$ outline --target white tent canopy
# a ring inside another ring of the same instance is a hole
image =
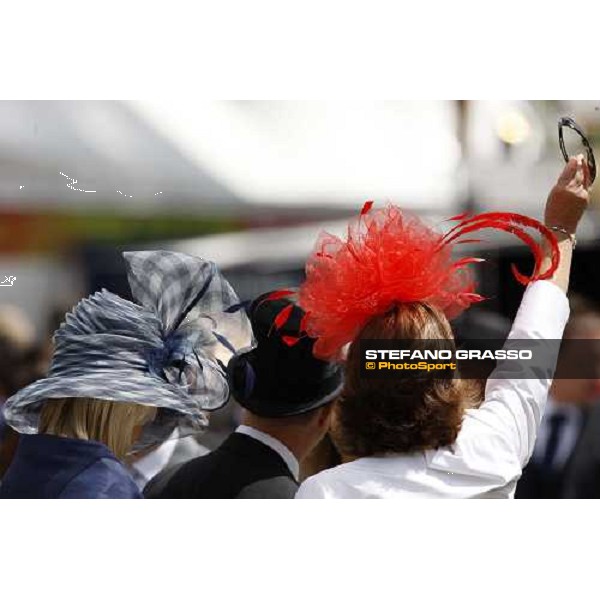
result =
[[[206,167],[239,196],[256,203],[355,204],[367,198],[393,199],[407,207],[422,209],[452,204],[456,194],[456,170],[460,162],[460,149],[455,133],[455,108],[451,102],[442,101],[353,103],[349,102],[287,102],[272,101],[195,103],[191,102],[144,102],[133,103],[142,115],[177,146],[191,162]]]
[[[203,204],[236,204],[240,202],[228,187],[199,165],[190,163],[169,141],[159,134],[126,103],[108,101],[1,101],[0,106],[0,203],[20,206],[81,208],[113,206],[132,211],[190,206],[201,208]]]
[[[526,102],[473,102],[469,103],[468,156],[462,156],[458,136],[458,105],[451,101],[324,102],[284,101],[196,101],[192,99],[149,101],[0,101],[0,204],[35,207],[105,208],[137,212],[182,210],[199,212],[227,210],[241,214],[289,206],[316,211],[317,207],[354,208],[367,199],[389,200],[415,210],[447,214],[465,199],[468,188],[482,202],[481,208],[506,206],[535,214],[561,166],[554,126],[558,112],[566,107],[552,102],[536,106]],[[588,124],[600,116],[593,102],[568,104],[572,115]],[[500,138],[507,135],[514,141],[508,154]]]
[[[85,101],[4,101],[0,103],[0,204],[39,207],[115,207],[127,211],[178,209],[243,209],[250,206],[308,206],[353,207],[370,197],[389,199],[417,209],[442,208],[454,203],[460,151],[454,132],[455,118],[452,102],[383,102],[362,104],[307,102]]]

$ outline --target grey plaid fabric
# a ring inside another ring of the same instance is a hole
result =
[[[133,402],[159,408],[157,419],[144,430],[140,446],[163,441],[177,426],[181,435],[200,431],[207,423],[205,412],[221,407],[228,400],[229,392],[223,367],[236,349],[253,347],[254,342],[250,323],[234,291],[214,263],[179,253],[161,251],[125,252],[129,284],[137,305],[105,290],[80,301],[54,335],[55,350],[48,376],[31,384],[6,401],[4,411],[6,422],[21,433],[36,433],[42,402],[56,398],[84,397],[114,401]]]

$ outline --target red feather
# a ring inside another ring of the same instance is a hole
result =
[[[464,212],[462,213],[454,216],[447,219],[445,220],[449,222],[454,221],[461,221],[468,217],[470,213],[468,212]]]
[[[268,295],[263,301],[271,301],[279,299],[290,296],[297,292],[293,291],[295,290],[284,289],[280,290],[277,290]]]
[[[288,336],[281,336],[282,341],[286,344],[286,345],[291,347],[295,345],[299,342],[301,338],[300,337]]]
[[[366,215],[371,209],[374,203],[374,201],[366,201],[363,206],[360,215],[362,216]]]
[[[485,299],[477,293],[470,265],[482,260],[472,257],[453,260],[452,253],[455,244],[476,242],[464,235],[483,229],[495,229],[512,233],[531,249],[535,263],[533,274],[527,277],[513,268],[516,279],[523,284],[550,277],[557,267],[559,259],[558,245],[552,232],[538,221],[515,213],[494,212],[477,215],[458,215],[452,218],[454,225],[444,234],[439,233],[414,216],[405,213],[393,205],[373,211],[370,200],[364,205],[358,218],[349,223],[347,239],[343,240],[330,234],[322,234],[306,266],[306,280],[299,290],[299,305],[307,312],[300,328],[317,339],[314,349],[315,356],[327,359],[338,358],[344,345],[353,341],[364,326],[373,316],[384,313],[395,303],[426,302],[444,311],[449,318],[456,316],[471,304]],[[551,266],[541,273],[542,253],[541,244],[530,234],[536,230],[548,244],[551,251]]]
[[[527,277],[519,273],[515,266],[512,270],[519,283],[526,284],[537,279],[547,279],[552,275],[558,266],[559,254],[558,246],[555,238],[551,231],[535,219],[514,213],[497,213],[486,213],[467,219],[454,227],[443,237],[442,245],[453,242],[466,233],[486,228],[493,228],[503,230],[511,233],[526,243],[531,250],[535,261],[535,267],[532,276]],[[524,230],[529,227],[540,232],[550,245],[552,256],[551,265],[546,272],[540,274],[542,255],[541,245],[529,234]]]
[[[293,304],[289,304],[280,311],[276,316],[274,320],[274,325],[276,330],[278,330],[286,323],[289,318],[294,306]]]
[[[479,294],[473,293],[465,293],[460,295],[461,298],[465,300],[469,303],[474,303],[479,302],[485,300],[485,297]]]
[[[301,320],[299,328],[300,333],[306,332],[307,330],[307,326],[309,322],[310,318],[310,312],[306,312],[308,313],[305,313]]]
[[[466,266],[473,264],[485,262],[485,259],[481,258],[473,257],[467,257],[469,258],[464,258],[457,261],[452,265],[452,269],[461,269]]]
[[[476,243],[480,243],[483,241],[480,239],[476,239],[473,238],[469,239],[465,239],[457,241],[456,244],[467,244]]]

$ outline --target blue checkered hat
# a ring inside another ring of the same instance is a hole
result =
[[[7,400],[4,407],[4,415],[8,424],[21,433],[36,433],[42,403],[55,398],[85,397],[118,402],[132,402],[159,408],[157,419],[143,431],[143,445],[163,440],[178,426],[180,435],[202,430],[208,424],[205,412],[219,408],[228,401],[229,394],[224,367],[235,350],[254,346],[250,322],[235,292],[214,263],[180,253],[161,251],[125,252],[129,284],[136,304],[104,290],[78,303],[54,335],[55,350],[48,376],[31,384]]]

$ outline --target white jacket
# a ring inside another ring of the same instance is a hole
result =
[[[363,458],[324,471],[304,481],[295,498],[472,498],[476,497],[499,498],[512,498],[522,470],[532,454],[551,383],[559,345],[555,344],[556,351],[550,377],[542,379],[520,379],[498,378],[498,369],[510,368],[500,363],[487,382],[484,401],[478,409],[467,410],[456,442],[451,446],[431,451]],[[530,285],[525,292],[508,339],[537,339],[560,340],[569,315],[569,305],[565,295],[554,283],[538,281]]]

